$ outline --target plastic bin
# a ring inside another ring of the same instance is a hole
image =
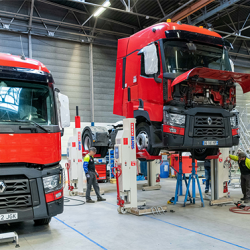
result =
[[[168,178],[169,176],[169,163],[167,162],[162,162],[160,166],[160,178]]]

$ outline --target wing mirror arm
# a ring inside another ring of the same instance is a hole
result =
[[[156,73],[155,72],[154,77],[155,82],[160,83],[162,82],[162,79],[158,77]]]

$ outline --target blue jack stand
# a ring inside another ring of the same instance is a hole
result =
[[[183,195],[183,190],[182,181],[184,180],[187,188],[188,185],[185,174],[183,174],[182,169],[182,154],[183,153],[179,152],[179,171],[174,170],[177,172],[177,180],[175,193],[174,202],[174,206],[178,200],[178,197]],[[190,192],[188,192],[189,197],[191,198]]]
[[[199,191],[201,202],[201,206],[205,206],[203,198],[201,189],[199,180],[198,175],[196,172],[195,164],[194,153],[192,153],[192,172],[189,176],[189,178],[186,193],[184,201],[184,207],[185,207],[187,200],[188,194],[190,198],[190,203],[191,203],[195,204],[196,194],[195,180],[197,183]],[[191,181],[192,179],[192,197],[190,197],[189,189],[190,187]]]

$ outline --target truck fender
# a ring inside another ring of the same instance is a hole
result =
[[[144,117],[147,121],[151,123],[149,115],[147,111],[143,110],[135,110],[134,113],[134,118],[140,117]]]
[[[83,139],[85,134],[88,133],[92,136],[92,145],[93,147],[98,146],[108,146],[109,142],[109,133],[107,128],[100,126],[87,126],[83,129],[82,136],[82,143],[84,143]]]

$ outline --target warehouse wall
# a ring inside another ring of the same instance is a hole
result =
[[[57,87],[60,89],[61,93],[66,95],[69,97],[70,105],[71,121],[74,121],[75,113],[75,108],[78,104],[79,108],[79,113],[82,122],[90,122],[90,89],[89,58],[89,46],[85,44],[81,44],[73,42],[65,41],[54,39],[49,39],[38,37],[32,37],[32,44],[33,58],[38,60],[45,64],[52,74],[55,81]]]
[[[94,89],[94,99],[95,111],[94,116],[95,122],[113,123],[117,121],[122,119],[122,118],[113,114],[113,106],[114,90],[115,78],[116,56],[117,50],[113,48],[98,46],[93,46],[93,67]]]
[[[20,36],[21,36],[23,47],[24,54],[27,56],[28,54],[28,39],[26,35],[22,35],[15,33],[0,31],[0,53],[9,53],[15,55],[22,55],[22,49],[21,45]]]

